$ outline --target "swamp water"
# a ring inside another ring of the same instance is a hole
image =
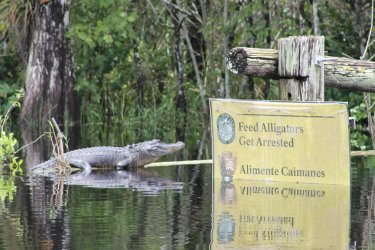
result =
[[[209,249],[212,242],[212,249],[225,249],[230,246],[234,249],[293,249],[311,249],[318,245],[320,249],[374,249],[375,241],[374,203],[375,179],[375,157],[352,157],[352,181],[349,195],[336,195],[334,201],[327,206],[308,201],[296,203],[303,205],[300,212],[317,213],[315,220],[307,219],[299,224],[301,228],[293,228],[297,223],[298,218],[275,212],[273,217],[260,216],[254,209],[268,209],[270,192],[258,191],[257,196],[252,195],[252,202],[246,205],[247,214],[235,210],[235,204],[241,204],[241,193],[256,192],[255,183],[246,183],[247,190],[241,188],[241,184],[224,183],[220,189],[213,192],[211,165],[169,167],[146,169],[139,172],[94,172],[87,183],[70,178],[50,180],[43,177],[18,177],[14,179],[14,186],[2,184],[0,210],[0,249]],[[294,204],[281,199],[273,201],[272,206],[286,208]],[[309,232],[334,232],[328,241],[323,234],[317,238]],[[268,232],[267,238],[257,234],[262,231],[255,226],[262,222],[267,222],[262,230]],[[226,211],[216,202],[221,199],[230,208]],[[244,229],[243,221],[252,224]],[[6,187],[14,190],[3,190]],[[324,246],[315,242],[322,242]]]

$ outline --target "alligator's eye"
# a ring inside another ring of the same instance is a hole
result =
[[[160,152],[161,152],[159,148],[157,147],[153,147],[149,152],[150,155],[155,156],[159,156]]]

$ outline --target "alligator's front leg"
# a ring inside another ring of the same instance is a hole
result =
[[[75,159],[67,159],[67,161],[68,163],[77,167],[81,169],[82,169],[82,175],[87,175],[91,173],[92,169],[90,164],[86,161]]]
[[[131,162],[131,159],[130,158],[126,158],[126,159],[120,161],[116,163],[116,169],[118,170],[125,169],[125,167],[129,166]]]

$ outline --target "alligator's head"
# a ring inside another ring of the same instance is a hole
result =
[[[159,140],[153,139],[155,140],[148,141],[138,144],[136,144],[138,148],[136,150],[136,155],[133,159],[133,163],[131,165],[135,167],[139,166],[143,166],[155,161],[160,158],[160,157],[165,155],[174,153],[184,148],[185,144],[182,142],[170,143],[166,143],[162,142]]]

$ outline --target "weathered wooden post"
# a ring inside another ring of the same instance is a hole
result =
[[[280,99],[285,100],[312,101],[324,101],[324,87],[323,64],[317,65],[317,59],[324,56],[324,37],[318,36],[310,36],[308,37],[292,37],[279,39],[278,42],[279,55],[278,60],[278,74],[280,77]]]
[[[287,100],[296,100],[309,101],[316,100],[320,101],[324,100],[324,85],[334,87],[366,92],[375,92],[375,62],[358,60],[346,58],[324,56],[324,37],[309,36],[311,37],[296,37],[284,38],[279,40],[279,50],[238,47],[231,50],[228,55],[227,62],[227,66],[233,73],[261,77],[271,79],[281,79],[280,94],[280,99]]]

